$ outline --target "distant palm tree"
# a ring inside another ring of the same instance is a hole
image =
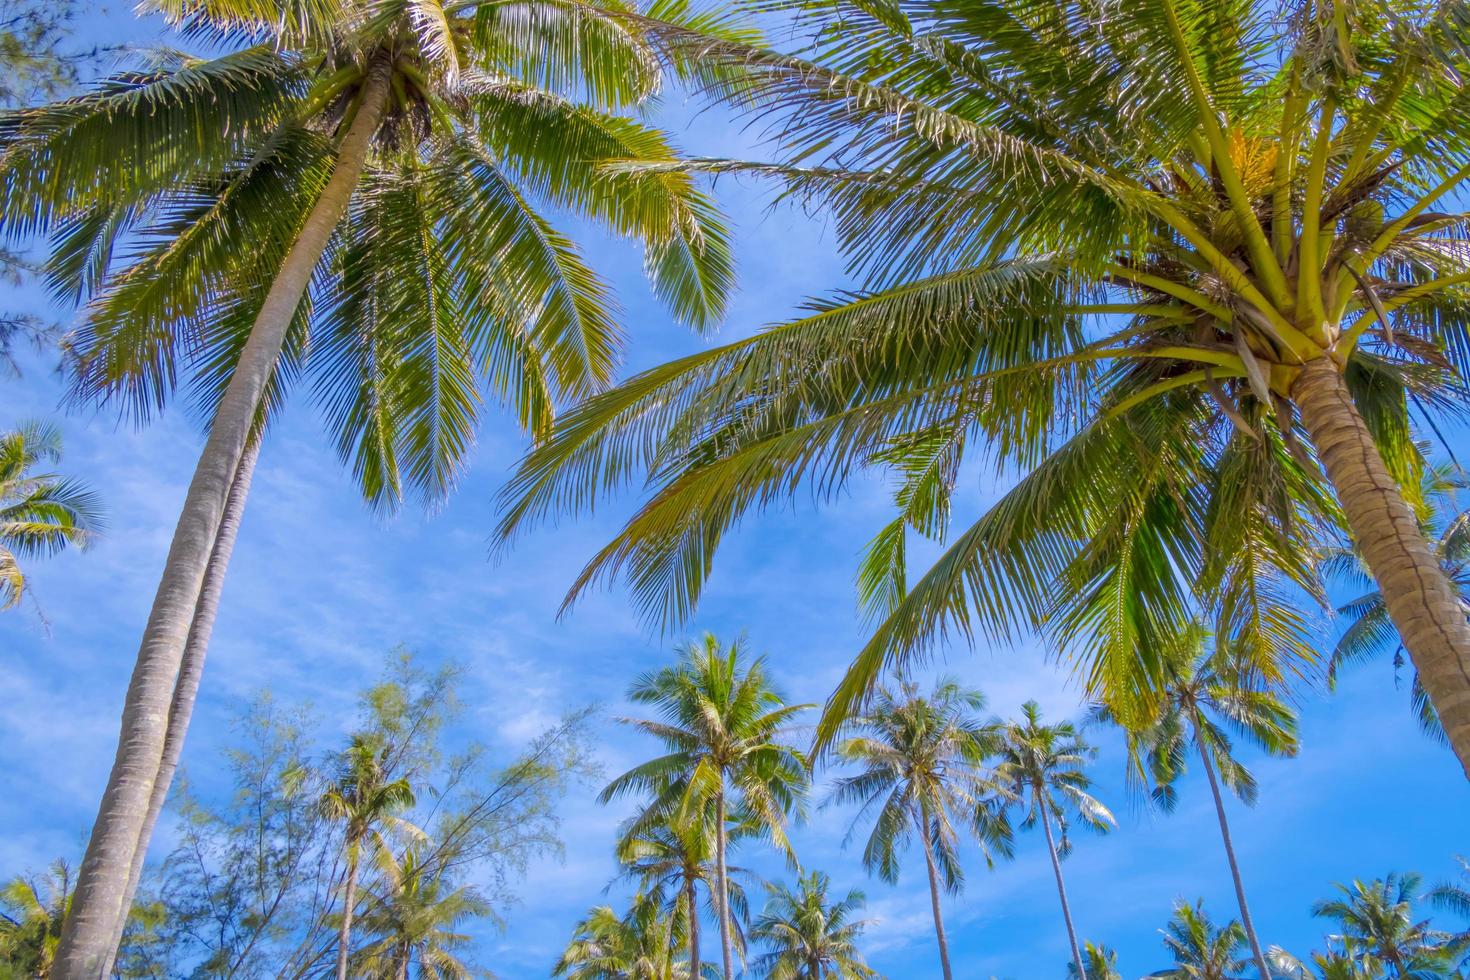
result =
[[[1105,946],[1098,946],[1089,941],[1083,944],[1083,958],[1086,970],[1085,976],[1079,974],[1076,962],[1068,963],[1068,975],[1071,980],[1124,980],[1116,965],[1117,955],[1115,951]]]
[[[419,980],[463,980],[488,974],[469,965],[461,958],[464,948],[473,943],[473,937],[457,930],[467,920],[494,918],[492,906],[471,887],[452,887],[445,881],[442,871],[425,865],[417,848],[409,846],[399,860],[387,849],[379,849],[375,859],[378,881],[369,909],[361,919],[361,929],[376,938],[357,955],[353,975],[366,980],[408,980],[411,963],[417,961]]]
[[[700,972],[685,961],[677,960],[673,951],[683,942],[671,918],[663,914],[659,903],[641,895],[636,897],[627,915],[621,917],[609,906],[596,907],[577,925],[575,934],[553,970],[553,976],[576,980],[697,980]]]
[[[686,934],[689,963],[698,969],[703,967],[700,939],[699,888],[703,887],[716,911],[715,829],[711,806],[686,814],[671,812],[658,821],[625,834],[618,842],[617,855],[623,870],[621,876],[636,880],[640,893],[661,905],[678,930]],[[727,866],[727,879],[732,907],[738,919],[744,917],[745,895],[738,879],[744,872],[743,868]],[[727,831],[727,845],[759,833],[750,824],[737,822]],[[743,944],[737,921],[734,926],[736,942]]]
[[[629,691],[630,700],[656,708],[660,720],[624,719],[629,724],[661,740],[669,752],[613,779],[600,796],[604,802],[635,791],[652,797],[635,827],[660,820],[670,813],[692,814],[707,806],[714,810],[716,905],[725,980],[733,978],[733,948],[727,851],[732,804],[739,807],[742,820],[754,823],[789,859],[794,857],[785,829],[789,815],[800,810],[806,787],[806,759],[800,751],[783,741],[784,729],[793,716],[810,705],[788,705],[768,681],[761,658],[746,664],[741,640],[724,646],[711,633],[682,647],[678,664],[639,676]]]
[[[1346,545],[1326,550],[1323,571],[1344,585],[1353,587],[1360,593],[1336,609],[1345,625],[1329,661],[1328,682],[1334,685],[1342,667],[1391,651],[1395,671],[1409,666],[1411,705],[1423,731],[1443,744],[1448,744],[1444,729],[1425,690],[1419,671],[1408,662],[1399,632],[1390,616],[1382,592],[1357,551]],[[1427,470],[1419,496],[1425,502],[1418,512],[1421,531],[1457,593],[1466,615],[1470,617],[1470,504],[1459,495],[1470,489],[1470,480],[1458,466],[1446,465]]]
[[[1414,905],[1421,883],[1420,876],[1413,873],[1395,874],[1369,882],[1355,880],[1347,885],[1337,884],[1338,897],[1317,902],[1311,907],[1314,916],[1334,920],[1338,931],[1328,939],[1339,945],[1343,954],[1365,971],[1380,970],[1390,977],[1418,980],[1446,980],[1457,976],[1456,969],[1465,949],[1450,934],[1432,928],[1427,920],[1415,920]]]
[[[1232,920],[1217,929],[1205,913],[1199,901],[1192,906],[1180,901],[1175,907],[1173,918],[1163,932],[1165,948],[1174,956],[1175,966],[1148,975],[1169,980],[1241,980],[1241,973],[1250,965],[1250,959],[1240,957],[1247,946],[1246,933],[1239,922]],[[1261,975],[1261,980],[1271,980],[1269,969]]]
[[[752,925],[751,937],[771,949],[754,961],[761,975],[769,980],[871,980],[879,975],[865,964],[856,941],[869,923],[852,917],[865,905],[862,891],[850,890],[842,900],[828,903],[830,880],[824,872],[813,872],[798,879],[795,894],[784,884],[768,885],[770,896],[765,910]]]
[[[982,722],[977,715],[985,706],[982,692],[962,688],[954,680],[940,679],[928,695],[921,695],[916,684],[904,681],[896,692],[882,688],[865,714],[851,723],[852,735],[838,744],[838,757],[861,767],[861,773],[836,780],[832,802],[861,806],[849,834],[876,809],[875,822],[863,853],[863,866],[891,884],[898,880],[898,853],[916,831],[926,864],[933,917],[943,977],[950,980],[952,973],[941,908],[939,876],[950,893],[959,892],[965,878],[957,856],[960,839],[955,823],[972,832],[991,864],[993,851],[1009,858],[1012,852],[1012,834],[1004,809],[1006,791],[986,769],[986,759],[999,751],[1003,734],[998,722]]]
[[[412,835],[418,833],[396,815],[414,804],[413,790],[405,779],[390,779],[386,769],[387,751],[376,738],[355,734],[341,760],[337,776],[321,798],[321,808],[324,815],[345,824],[344,835],[346,874],[343,892],[343,908],[338,936],[336,980],[347,980],[351,933],[364,845],[372,845],[375,851],[388,850],[382,832],[385,826],[407,831]]]
[[[65,861],[58,860],[52,864],[41,882],[22,876],[13,879],[0,888],[0,966],[10,968],[0,976],[46,980],[52,976],[63,923],[69,911],[74,883],[73,871]]]
[[[43,463],[59,463],[62,453],[61,433],[53,426],[31,421],[0,435],[0,611],[18,605],[27,590],[27,581],[19,559],[51,555],[67,547],[85,548],[103,526],[96,495],[81,482],[37,469]]]
[[[1085,826],[1103,833],[1116,824],[1111,812],[1089,792],[1092,783],[1084,768],[1097,753],[1068,721],[1054,725],[1043,725],[1038,704],[1030,700],[1022,706],[1022,720],[1008,722],[1004,728],[997,778],[1010,786],[1012,800],[1026,812],[1021,826],[1028,829],[1039,823],[1044,830],[1075,967],[1080,975],[1087,976],[1071,915],[1060,862],[1071,850],[1068,816],[1073,814]]]
[[[1381,980],[1385,975],[1381,969],[1363,967],[1341,951],[1313,952],[1305,961],[1274,945],[1268,951],[1268,958],[1274,969],[1272,976],[1288,980]]]
[[[1271,755],[1294,756],[1299,748],[1295,718],[1282,698],[1259,685],[1259,672],[1227,643],[1211,643],[1210,632],[1197,621],[1188,625],[1161,653],[1165,681],[1147,725],[1138,731],[1128,731],[1130,766],[1155,784],[1151,796],[1167,812],[1177,805],[1176,783],[1186,771],[1192,748],[1208,781],[1241,916],[1241,922],[1261,979],[1270,978],[1271,971],[1251,918],[1220,788],[1221,782],[1247,805],[1254,805],[1258,787],[1252,774],[1232,753],[1233,745],[1227,729],[1234,730]],[[1115,717],[1105,706],[1097,711],[1102,718]]]

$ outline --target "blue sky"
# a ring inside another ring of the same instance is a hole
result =
[[[564,621],[554,619],[564,590],[585,559],[608,538],[633,501],[615,501],[595,517],[534,533],[498,564],[487,560],[494,496],[525,444],[512,425],[493,420],[481,434],[475,464],[452,501],[437,514],[377,519],[362,505],[324,438],[313,406],[298,397],[264,451],[228,585],[184,765],[208,779],[238,704],[263,687],[314,705],[327,733],[350,726],[354,692],[377,674],[386,650],[404,642],[429,661],[452,659],[467,665],[465,732],[511,753],[561,713],[594,701],[606,706],[596,734],[603,767],[617,772],[654,750],[609,719],[632,710],[621,698],[635,673],[667,661],[672,639],[648,635],[619,591],[591,595]],[[0,617],[0,772],[0,874],[79,854],[113,753],[123,688],[200,438],[194,420],[177,406],[141,433],[106,415],[61,413],[59,380],[38,360],[20,381],[0,381],[1,423],[38,416],[58,419],[67,437],[66,469],[100,488],[112,528],[93,550],[33,565],[32,582],[47,623],[30,608]],[[1259,760],[1261,801],[1251,812],[1231,804],[1232,828],[1263,940],[1305,953],[1322,932],[1307,910],[1336,881],[1413,868],[1434,881],[1456,874],[1470,792],[1451,755],[1418,734],[1387,663],[1355,668],[1336,695],[1303,697],[1303,754],[1293,761]],[[860,545],[887,519],[888,489],[876,477],[860,479],[837,505],[789,508],[749,520],[724,548],[692,632],[746,633],[792,699],[820,702],[863,637],[851,579]],[[1202,898],[1218,919],[1235,912],[1207,788],[1191,773],[1178,812],[1166,817],[1129,806],[1116,738],[1100,731],[1099,793],[1120,817],[1115,834],[1082,838],[1064,870],[1080,933],[1118,949],[1125,977],[1166,966],[1158,935],[1173,900]],[[1023,836],[1016,860],[989,874],[975,861],[965,893],[945,906],[958,977],[1051,978],[1065,976],[1066,944],[1042,839]],[[566,855],[531,868],[504,932],[483,937],[484,962],[507,980],[544,977],[574,923],[616,872],[609,845],[623,810],[599,806],[589,785],[565,804]],[[715,190],[734,220],[742,286],[720,338],[739,336],[790,313],[801,300],[841,282],[841,266],[821,217],[768,206],[769,196],[755,185],[724,179]],[[844,850],[845,814],[820,810],[794,837],[804,863],[868,894],[870,962],[892,979],[937,977],[921,859],[912,857],[897,888],[866,880],[853,849]],[[993,711],[1007,715],[1032,697],[1053,717],[1078,714],[1078,691],[1039,648],[940,651],[936,666],[987,692]],[[631,368],[709,344],[675,326],[647,293],[635,250],[594,233],[583,236],[595,265],[616,282],[633,339]],[[738,154],[748,143],[723,114],[669,98],[656,115],[692,153]],[[999,489],[985,473],[967,471],[958,496],[960,522],[978,513]],[[114,12],[86,28],[96,39],[147,38],[151,27]],[[782,866],[760,854],[739,859],[777,876]],[[14,301],[38,305],[36,293],[23,291]],[[155,854],[164,852],[172,831],[164,827]]]

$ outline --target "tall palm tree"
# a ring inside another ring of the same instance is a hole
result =
[[[669,751],[618,776],[601,793],[603,803],[635,791],[651,798],[633,829],[676,812],[686,817],[707,806],[714,810],[716,910],[725,980],[733,978],[732,923],[727,853],[732,805],[782,852],[794,858],[786,830],[789,815],[800,810],[806,786],[806,756],[783,740],[789,720],[811,705],[788,705],[767,678],[761,658],[746,663],[743,639],[724,645],[711,633],[681,648],[678,664],[640,675],[629,690],[630,701],[656,708],[658,720],[624,719],[628,724],[659,739]]]
[[[1251,961],[1240,956],[1247,946],[1246,932],[1239,922],[1232,920],[1217,929],[1203,910],[1201,901],[1192,906],[1182,901],[1176,903],[1173,917],[1163,932],[1165,946],[1175,960],[1175,966],[1148,975],[1171,980],[1241,980],[1240,975]],[[1272,973],[1261,973],[1262,980],[1270,980]]]
[[[988,864],[993,865],[992,851],[1008,857],[1012,854],[1012,833],[1004,810],[1005,793],[986,768],[987,759],[999,751],[1003,734],[998,722],[982,722],[978,716],[985,703],[983,694],[945,677],[925,696],[913,682],[903,681],[896,692],[881,688],[868,711],[852,723],[854,734],[838,743],[838,757],[862,768],[858,774],[837,779],[832,801],[861,806],[852,827],[877,810],[863,854],[864,867],[891,884],[898,879],[898,853],[914,833],[918,837],[926,865],[933,918],[943,977],[950,980],[952,973],[941,907],[941,874],[944,889],[956,894],[965,880],[957,851],[962,838],[956,830],[957,823],[979,841]]]
[[[1158,701],[1157,713],[1143,729],[1128,732],[1130,768],[1153,784],[1152,798],[1164,809],[1171,812],[1177,801],[1176,783],[1188,768],[1191,751],[1197,757],[1209,785],[1241,917],[1241,923],[1261,979],[1269,980],[1271,971],[1250,914],[1220,787],[1221,783],[1246,805],[1254,805],[1258,786],[1249,769],[1234,756],[1229,730],[1234,730],[1268,753],[1277,756],[1295,756],[1299,745],[1294,714],[1279,695],[1260,688],[1258,671],[1226,641],[1213,642],[1208,630],[1196,621],[1188,626],[1163,654],[1168,664],[1166,685]],[[1113,715],[1105,706],[1098,711],[1104,719]]]
[[[1030,700],[1022,706],[1022,719],[1005,724],[996,776],[1011,787],[1010,801],[1024,810],[1023,829],[1041,825],[1045,835],[1075,967],[1080,975],[1087,976],[1067,897],[1060,860],[1072,851],[1069,817],[1075,817],[1084,826],[1103,833],[1116,824],[1110,811],[1089,792],[1092,783],[1084,768],[1096,753],[1070,722],[1043,725],[1039,705]]]
[[[806,314],[748,338],[646,371],[564,417],[555,436],[532,452],[506,491],[502,535],[552,514],[585,510],[627,483],[646,488],[647,502],[577,578],[572,593],[625,571],[646,614],[678,622],[698,600],[722,537],[750,511],[808,491],[838,500],[855,474],[876,464],[899,475],[898,513],[871,546],[864,589],[882,620],[830,700],[818,734],[826,745],[881,678],[941,636],[1047,631],[1099,698],[1156,690],[1162,666],[1151,652],[1199,608],[1248,634],[1265,671],[1313,657],[1309,623],[1284,597],[1280,576],[1321,594],[1308,560],[1327,528],[1344,528],[1363,554],[1461,762],[1470,770],[1470,623],[1410,510],[1423,461],[1413,435],[1410,395],[1436,414],[1463,408],[1470,279],[1462,215],[1435,209],[1470,181],[1470,120],[1458,104],[1470,53],[1453,9],[1406,0],[1304,0],[1286,10],[1265,0],[1151,0],[1141,3],[896,0],[879,8],[836,0],[801,0],[804,46],[794,54],[731,44],[705,47],[755,71],[722,89],[771,131],[775,159],[646,165],[642,172],[751,171],[830,209],[858,287],[813,303]],[[1025,475],[910,583],[904,546],[909,530],[940,537],[968,447]]]
[[[576,980],[698,980],[697,968],[675,958],[674,950],[683,942],[670,918],[662,914],[660,904],[637,895],[627,915],[621,917],[609,906],[594,907],[577,926],[575,934],[553,970],[553,976]]]
[[[14,878],[0,887],[0,965],[10,968],[15,979],[48,980],[55,975],[53,971],[63,923],[67,917],[73,894],[74,880],[72,869],[65,861],[58,860],[52,864],[41,882],[22,876]]]
[[[1351,547],[1335,546],[1326,551],[1324,567],[1329,576],[1356,590],[1356,595],[1336,609],[1344,625],[1329,662],[1328,681],[1334,684],[1342,667],[1392,650],[1395,671],[1405,665],[1403,643],[1386,607],[1383,593],[1365,569],[1358,553]],[[1426,471],[1420,495],[1425,504],[1416,515],[1432,550],[1458,594],[1463,608],[1470,616],[1470,506],[1464,506],[1463,493],[1470,489],[1470,479],[1455,464],[1434,467]],[[1417,669],[1411,669],[1410,691],[1411,703],[1423,731],[1443,743],[1447,738]]]
[[[1083,942],[1082,953],[1086,972],[1085,976],[1078,973],[1078,968],[1075,962],[1068,963],[1068,975],[1071,980],[1124,980],[1117,967],[1117,955],[1115,951],[1106,946],[1095,945],[1089,941]]]
[[[346,870],[343,891],[343,906],[338,935],[336,967],[336,980],[346,980],[351,944],[351,934],[364,847],[370,847],[376,854],[388,849],[382,832],[385,828],[405,831],[414,836],[414,828],[398,817],[399,813],[414,805],[414,793],[407,780],[390,778],[386,767],[387,751],[375,738],[355,734],[343,757],[332,785],[323,793],[320,803],[323,815],[344,824],[343,841]]]
[[[730,279],[729,247],[713,208],[686,174],[658,178],[602,173],[601,160],[673,153],[665,136],[621,114],[653,94],[666,76],[719,75],[648,34],[649,19],[619,2],[536,0],[512,14],[492,3],[332,0],[286,8],[253,0],[158,0],[148,3],[186,36],[225,52],[208,60],[169,54],[102,82],[78,97],[0,117],[0,224],[8,235],[52,234],[51,282],[59,294],[91,300],[74,342],[76,398],[109,401],[145,418],[167,400],[182,374],[209,422],[209,435],[185,503],[125,703],[121,746],[79,878],[77,901],[61,954],[68,976],[93,976],[129,898],[127,882],[164,750],[170,702],[226,505],[249,442],[299,377],[309,378],[339,452],[374,505],[391,509],[409,492],[434,502],[450,490],[471,451],[484,391],[507,404],[526,429],[543,436],[558,400],[585,395],[610,381],[622,339],[610,290],[547,217],[547,208],[569,210],[644,241],[654,288],[687,321],[704,324],[718,316]],[[723,33],[726,21],[665,4],[653,11]]]
[[[1334,921],[1337,931],[1328,939],[1341,947],[1343,953],[1365,970],[1380,970],[1390,977],[1411,977],[1415,980],[1446,980],[1457,975],[1456,968],[1466,948],[1450,934],[1431,927],[1428,920],[1416,920],[1414,906],[1421,884],[1420,875],[1391,873],[1384,878],[1368,882],[1356,880],[1346,885],[1338,884],[1336,897],[1313,903],[1312,915]]]
[[[868,922],[852,917],[864,906],[865,898],[861,891],[851,889],[842,900],[828,902],[830,880],[824,872],[813,872],[799,878],[795,893],[785,884],[768,885],[769,899],[765,909],[752,926],[751,937],[771,949],[754,961],[761,974],[769,980],[868,980],[879,975],[867,966],[856,944]]]
[[[380,883],[360,923],[364,931],[375,937],[360,953],[360,960],[354,965],[354,975],[379,980],[408,980],[411,965],[417,961],[420,980],[465,980],[485,974],[466,963],[460,956],[473,937],[458,930],[468,920],[493,918],[493,907],[470,886],[450,887],[441,870],[425,863],[418,848],[408,847],[401,858],[395,858],[389,849],[379,849],[375,862]]]
[[[85,548],[103,526],[96,494],[79,481],[36,469],[41,465],[60,462],[63,449],[59,430],[44,423],[28,422],[0,435],[0,611],[17,606],[27,591],[27,580],[19,560],[53,554],[67,547]]]

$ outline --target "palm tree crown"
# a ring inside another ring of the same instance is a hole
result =
[[[1449,934],[1431,928],[1427,921],[1414,919],[1414,905],[1422,881],[1417,874],[1389,874],[1383,879],[1366,882],[1356,880],[1346,885],[1338,884],[1336,897],[1315,903],[1312,909],[1314,916],[1335,921],[1337,932],[1328,939],[1340,948],[1342,954],[1366,973],[1384,972],[1393,977],[1449,978],[1456,975],[1456,968],[1465,951],[1463,944],[1454,942]]]
[[[27,580],[19,560],[53,554],[67,547],[85,548],[103,527],[96,495],[81,482],[49,472],[37,472],[37,466],[61,460],[61,437],[57,428],[39,423],[27,423],[0,435],[0,611],[17,606],[27,591]]]
[[[1164,944],[1175,960],[1174,967],[1148,975],[1171,980],[1240,980],[1251,961],[1241,956],[1247,946],[1246,934],[1240,923],[1232,920],[1218,929],[1205,913],[1200,902],[1190,905],[1180,901],[1175,907],[1173,918],[1163,932]],[[1269,974],[1261,979],[1268,980]]]
[[[425,865],[417,849],[409,846],[399,860],[386,850],[379,850],[376,861],[379,883],[371,905],[362,920],[362,930],[373,939],[358,953],[355,976],[380,980],[405,980],[416,961],[420,980],[467,980],[484,974],[461,959],[473,937],[459,930],[466,921],[493,918],[492,906],[473,889],[466,886],[452,887],[446,880],[442,870]]]
[[[675,958],[674,952],[682,941],[670,918],[662,914],[659,904],[638,895],[626,916],[620,917],[610,906],[597,906],[578,924],[575,934],[551,974],[569,980],[695,980],[701,974]]]
[[[765,910],[752,925],[751,937],[771,950],[754,961],[761,974],[771,980],[867,980],[879,976],[864,963],[856,942],[868,923],[852,916],[864,906],[863,892],[852,890],[840,901],[828,901],[829,877],[819,871],[799,878],[795,893],[783,884],[769,886],[770,897]]]

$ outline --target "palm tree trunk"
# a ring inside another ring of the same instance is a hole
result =
[[[1216,812],[1237,898],[1243,928],[1246,933],[1261,980],[1271,980],[1272,975],[1264,955],[1250,915],[1225,811],[1214,768],[1196,725],[1195,740],[1213,796]]]
[[[130,909],[138,887],[148,851],[147,845],[165,805],[181,756],[185,737],[195,703],[214,623],[218,612],[223,583],[242,518],[260,448],[258,435],[249,445],[235,475],[191,626],[171,707],[162,760],[140,836],[140,846],[135,849],[124,906]],[[127,919],[125,915],[118,923],[118,932],[108,950],[103,976],[109,976]]]
[[[406,943],[401,950],[402,955],[398,971],[398,980],[408,980],[411,962],[412,950]]]
[[[353,842],[348,845],[348,862],[347,873],[344,889],[344,906],[342,920],[339,930],[336,969],[336,980],[347,980],[348,959],[350,950],[350,937],[354,911],[359,870],[359,842]]]
[[[926,863],[932,910],[942,971],[943,980],[952,980],[952,973],[946,935],[943,924],[940,888],[938,881],[938,875],[929,828],[921,813],[916,809],[912,815],[918,827]]]
[[[717,910],[722,951],[723,980],[733,980],[731,925],[726,855],[726,806],[723,786],[716,796],[716,810],[717,904]]]
[[[688,912],[688,944],[690,969],[689,973],[691,980],[700,977],[700,942],[697,900],[696,879],[690,876],[686,881]]]
[[[218,409],[184,502],[126,696],[118,749],[79,874],[78,885],[57,953],[56,980],[98,980],[109,957],[108,949],[129,909],[125,905],[135,852],[149,844],[142,834],[163,758],[171,711],[183,656],[231,487],[248,443],[265,387],[273,372],[288,329],[333,231],[341,220],[364,167],[370,143],[383,117],[390,86],[390,62],[380,55],[370,69],[356,115],[341,143],[333,172],[286,257],[264,301]]]
[[[1379,586],[1390,615],[1443,724],[1444,731],[1466,774],[1470,777],[1470,625],[1459,596],[1440,565],[1391,475],[1334,362],[1327,356],[1306,362],[1293,388],[1293,397],[1347,518],[1352,537]]]
[[[1044,796],[1038,793],[1038,804],[1057,886],[1063,915],[1073,958],[1078,974],[1079,980],[1086,980],[1087,975],[1071,915],[1058,853],[1054,838],[1049,815],[1046,808]]]

